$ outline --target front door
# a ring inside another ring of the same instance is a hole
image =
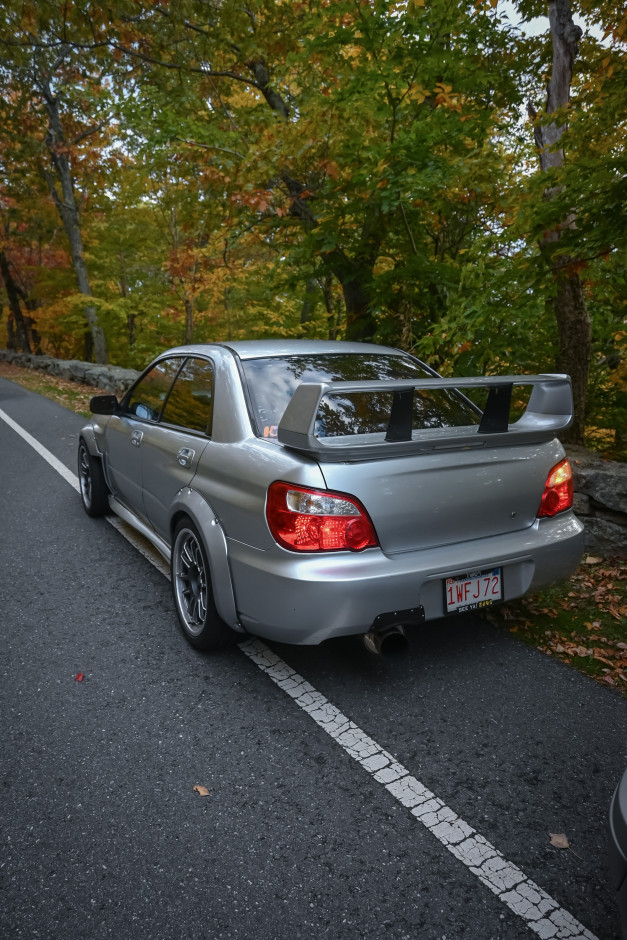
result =
[[[188,358],[178,374],[156,425],[145,428],[141,447],[143,498],[146,517],[158,535],[169,542],[171,506],[177,494],[182,488],[191,484],[201,456],[209,441],[213,403],[213,370],[210,361],[198,358]]]

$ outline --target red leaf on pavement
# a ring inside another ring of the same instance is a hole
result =
[[[80,682],[82,682],[84,678],[84,673],[80,672],[75,676],[75,681]]]

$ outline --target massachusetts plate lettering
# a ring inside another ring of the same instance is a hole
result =
[[[502,599],[502,577],[501,568],[496,568],[488,571],[466,576],[449,578],[445,582],[445,600],[447,613],[460,612],[486,607],[497,601]]]

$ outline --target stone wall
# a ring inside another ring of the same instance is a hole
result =
[[[586,526],[586,549],[591,552],[627,557],[627,464],[604,460],[597,454],[584,448],[567,447],[573,469],[575,494],[575,511]],[[93,386],[98,389],[120,395],[140,376],[139,372],[114,366],[104,366],[73,360],[60,360],[45,356],[37,356],[0,350],[0,360],[24,367],[39,369],[60,377]]]
[[[627,557],[627,464],[603,459],[596,453],[581,447],[567,446],[567,452],[573,469],[575,496],[574,510],[586,527],[586,548],[592,552]]]
[[[121,395],[138,378],[141,373],[135,370],[125,369],[115,366],[106,366],[75,360],[61,360],[44,355],[40,356],[14,352],[0,349],[0,360],[19,366],[40,370],[59,377],[95,387],[103,391]]]

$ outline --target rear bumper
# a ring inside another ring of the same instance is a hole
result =
[[[577,566],[583,551],[583,527],[570,510],[552,519],[538,520],[526,530],[432,549],[386,555],[379,549],[369,549],[361,553],[332,553],[303,556],[281,549],[262,551],[228,539],[229,558],[239,621],[251,633],[270,639],[291,644],[317,644],[328,638],[365,632],[380,613],[423,606],[427,621],[445,616],[443,579],[498,567],[503,569],[503,600],[507,601],[547,584],[567,578]]]

